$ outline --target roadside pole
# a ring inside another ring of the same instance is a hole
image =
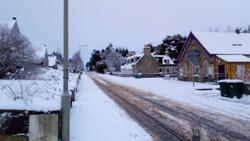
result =
[[[192,62],[192,75],[193,87],[195,87],[195,82],[194,69],[194,64]]]
[[[61,101],[62,111],[62,141],[70,141],[70,104],[70,96],[68,92],[68,75],[69,77],[68,70],[68,33],[68,0],[64,0],[64,27],[63,25],[64,29],[64,63],[63,80],[63,93]]]

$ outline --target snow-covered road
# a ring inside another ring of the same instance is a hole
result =
[[[142,78],[144,79],[127,78],[108,75],[96,74],[95,75],[110,81],[111,82],[122,85],[132,87],[150,92],[159,96],[162,96],[168,99],[170,99],[183,104],[187,104],[203,110],[205,111],[209,111],[213,113],[221,113],[229,116],[246,120],[250,121],[250,96],[245,96],[241,99],[236,98],[232,99],[223,97],[220,96],[220,91],[216,90],[219,86],[217,85],[206,83],[196,83],[194,88],[192,82],[188,82],[175,80],[166,80],[162,78]],[[195,90],[198,88],[211,88],[214,90],[206,91],[201,91]]]
[[[79,91],[76,96],[76,101],[73,105],[71,112],[71,141],[148,141],[152,140],[151,136],[148,134],[135,122],[107,96],[101,91],[87,75],[83,74],[82,79],[79,85]]]

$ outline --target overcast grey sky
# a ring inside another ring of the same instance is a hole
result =
[[[83,49],[85,58],[89,57],[89,52],[94,48],[98,49],[103,48],[111,42],[116,46],[125,47],[137,51],[141,51],[145,43],[159,43],[167,35],[177,33],[188,34],[190,30],[199,31],[208,31],[209,27],[218,27],[222,30],[225,30],[227,26],[247,26],[250,22],[249,14],[250,12],[250,0],[70,0],[70,55],[78,49],[78,45],[87,43],[90,47]],[[9,20],[14,16],[16,16],[22,32],[36,45],[47,44],[50,51],[60,48],[62,52],[63,41],[62,28],[63,17],[62,13],[63,4],[63,0],[0,0],[0,21],[5,21]]]

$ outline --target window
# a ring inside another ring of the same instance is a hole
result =
[[[159,58],[158,62],[162,64],[163,62],[163,58]]]
[[[193,70],[193,75],[198,75],[200,72],[200,66],[198,65],[194,65]]]
[[[171,73],[170,72],[168,67],[167,70],[167,74]]]
[[[182,68],[180,68],[179,72],[180,70],[179,75],[181,76],[185,75],[182,73],[184,72]]]
[[[186,77],[188,76],[188,69],[187,64],[184,64],[183,66],[183,70],[182,71],[184,72],[182,72],[185,78]]]
[[[188,60],[189,60],[191,64],[199,65],[198,56],[199,58],[200,54],[198,50],[190,49],[188,53]]]
[[[214,75],[214,68],[215,67],[211,66],[209,68],[208,74],[212,76]]]
[[[213,76],[214,72],[214,69],[212,65],[207,62],[209,61],[205,60],[203,64],[204,66],[204,72],[205,76]]]
[[[138,73],[142,73],[142,66],[140,65],[138,65]]]
[[[237,65],[237,75],[239,78],[243,78],[245,72],[244,71],[244,65]]]
[[[209,64],[207,60],[205,60],[203,64],[204,68],[204,72],[205,76],[209,75]]]
[[[164,60],[164,61],[165,64],[169,64],[171,62],[168,60]]]

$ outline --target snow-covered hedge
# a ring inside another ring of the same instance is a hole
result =
[[[38,78],[35,80],[0,80],[0,98],[1,102],[0,105],[0,109],[12,109],[29,110],[40,110],[44,111],[55,110],[59,110],[61,107],[61,96],[63,93],[63,71],[61,70],[48,69],[44,69],[42,74],[40,74]],[[75,90],[77,86],[77,82],[79,77],[79,74],[77,74],[69,73],[69,90]]]

